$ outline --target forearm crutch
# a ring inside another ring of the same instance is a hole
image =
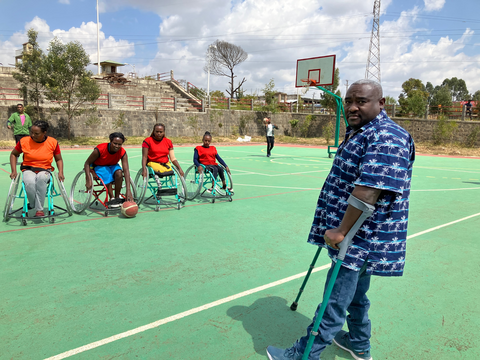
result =
[[[362,213],[345,237],[343,241],[337,245],[340,248],[336,263],[335,265],[329,281],[325,290],[321,306],[315,321],[302,357],[302,360],[308,360],[309,355],[315,338],[318,334],[318,329],[322,319],[331,294],[334,285],[339,271],[345,257],[347,249],[351,244],[353,238],[363,223],[374,211],[374,206],[360,200],[352,195],[350,195],[348,202],[350,205],[362,211]]]

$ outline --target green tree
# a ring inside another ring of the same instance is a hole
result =
[[[463,101],[468,99],[469,97],[469,93],[465,82],[463,79],[459,79],[455,77],[454,77],[450,79],[446,78],[442,83],[441,86],[448,86],[449,89],[451,94],[451,99],[454,101]]]
[[[221,91],[220,90],[216,90],[212,92],[210,92],[210,97],[213,98],[225,98],[225,94]]]
[[[279,110],[277,109],[278,101],[278,100],[276,96],[275,85],[274,79],[272,78],[266,85],[265,83],[265,87],[262,91],[265,97],[265,104],[267,104],[263,107],[264,111],[275,113]]]
[[[427,82],[426,87],[426,91],[427,91],[429,95],[428,96],[428,103],[431,103],[432,99],[435,94],[437,90],[438,92],[439,86],[434,87],[432,83],[431,82]]]
[[[16,65],[16,70],[13,74],[13,78],[20,83],[20,92],[26,102],[28,103],[33,102],[35,111],[32,117],[37,120],[40,116],[40,105],[43,101],[42,92],[44,91],[46,79],[44,61],[45,63],[45,56],[37,41],[38,32],[33,29],[29,29],[27,33],[29,46],[29,49],[23,53],[22,61]]]
[[[337,105],[336,101],[334,97],[322,91],[320,93],[320,104],[321,104],[323,108],[331,109],[336,112]],[[335,69],[334,77],[334,81],[333,85],[327,86],[325,86],[326,89],[339,96],[341,95],[340,90],[338,90],[338,89],[340,82],[339,72],[339,68]]]
[[[476,102],[476,108],[480,113],[480,90],[478,90],[473,94],[472,98],[473,99],[471,100]]]
[[[385,104],[388,105],[393,105],[397,104],[397,103],[396,99],[391,96],[386,96],[385,99]]]
[[[405,109],[408,114],[412,113],[418,117],[421,117],[425,115],[427,103],[427,100],[419,94],[415,93],[414,95],[409,98],[406,109]]]
[[[448,112],[447,108],[452,106],[452,101],[451,92],[448,86],[446,85],[439,87],[439,88],[436,92],[433,98],[431,104],[433,112],[434,111],[439,111],[441,107],[443,109],[445,109],[441,112]]]
[[[420,109],[420,105],[424,104],[423,113],[424,113],[428,98],[429,94],[427,91],[425,86],[420,79],[411,78],[405,82],[401,85],[403,90],[399,97],[398,101],[401,106],[403,115],[405,115],[412,112],[418,116]]]
[[[67,118],[67,136],[69,140],[71,136],[71,121],[73,117],[95,109],[94,103],[98,98],[100,94],[100,88],[94,79],[91,71],[87,71],[86,68],[90,62],[89,57],[81,44],[77,41],[64,44],[56,37],[50,43],[49,48],[49,52],[46,58],[46,65],[48,77],[46,84],[47,89],[46,96],[49,100],[56,101],[59,106],[55,109],[65,111]]]

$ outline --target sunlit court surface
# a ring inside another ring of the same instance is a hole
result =
[[[223,146],[214,144],[231,170],[234,187],[233,202],[198,200],[187,202],[183,208],[163,207],[157,212],[143,204],[137,216],[130,219],[87,210],[84,214],[58,217],[52,225],[46,220],[29,221],[25,227],[16,219],[0,223],[0,304],[0,359],[134,359],[266,359],[266,346],[288,347],[304,333],[321,298],[330,261],[323,250],[295,313],[289,309],[316,250],[306,242],[318,196],[332,163],[325,149],[311,147],[275,146],[269,159],[263,146]],[[480,359],[480,316],[479,297],[480,169],[478,159],[438,157],[417,155],[413,174],[405,273],[399,278],[373,277],[370,289],[372,332],[372,355],[375,359]],[[67,193],[75,176],[80,170],[92,149],[63,149]],[[10,182],[9,151],[0,151],[0,202],[5,204]],[[184,171],[193,163],[193,146],[175,147],[175,153]],[[126,148],[133,179],[141,165],[141,148]],[[348,353],[332,345],[322,355],[322,360],[353,359]]]

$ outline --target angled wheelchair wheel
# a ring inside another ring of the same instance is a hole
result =
[[[83,212],[90,204],[92,195],[92,191],[86,191],[86,181],[85,170],[81,170],[76,176],[73,181],[71,188],[70,196],[69,200],[71,208],[75,213],[79,214]],[[90,173],[91,179],[93,185],[93,177]]]
[[[54,172],[54,176],[57,184],[60,191],[61,196],[63,199],[65,203],[67,212],[69,216],[72,216],[73,214],[72,207],[63,182],[59,180],[58,173],[56,172]]]
[[[197,166],[193,165],[186,170],[184,179],[186,188],[186,196],[187,200],[192,200],[199,194],[203,184],[204,176],[204,172],[200,173],[197,170]]]
[[[20,181],[21,175],[20,173],[17,173],[17,175],[11,182],[4,210],[4,221],[7,222],[10,218],[10,214],[12,213],[16,195]]]
[[[137,199],[137,191],[135,183],[131,177],[130,178],[130,190],[132,194],[132,196],[134,200]],[[126,182],[124,177],[124,181],[122,183],[122,188],[121,192],[120,192],[123,197],[126,198]]]
[[[137,173],[134,184],[135,189],[136,193],[136,197],[134,197],[136,203],[139,205],[141,204],[145,196],[147,188],[148,178],[144,178],[142,175],[142,169],[140,169]]]
[[[182,206],[183,205],[187,199],[187,190],[184,178],[180,175],[175,167],[171,167],[174,169],[176,180],[177,194],[179,202]]]

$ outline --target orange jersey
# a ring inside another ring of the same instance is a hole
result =
[[[52,166],[53,156],[61,153],[57,140],[52,137],[47,136],[43,142],[37,143],[29,136],[25,136],[19,141],[15,147],[18,152],[24,154],[22,165],[50,170],[55,170]]]

